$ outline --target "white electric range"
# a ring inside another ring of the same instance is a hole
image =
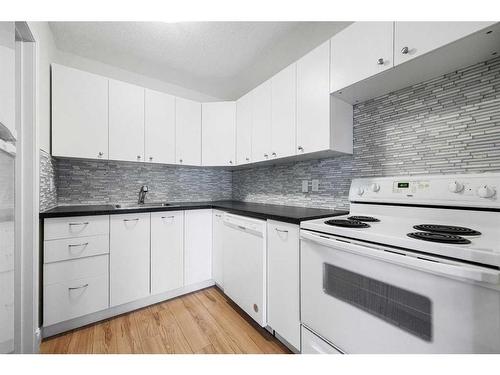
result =
[[[301,222],[301,317],[303,326],[310,331],[302,337],[312,337],[311,332],[325,340],[342,352],[355,353],[500,353],[500,173],[457,175],[369,178],[357,179],[352,182],[349,197],[351,203],[349,215]],[[303,341],[303,347],[310,348],[312,344]]]

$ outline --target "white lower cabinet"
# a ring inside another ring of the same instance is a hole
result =
[[[310,331],[306,328],[302,326],[302,339],[301,354],[343,354],[343,353],[314,333]]]
[[[110,218],[110,305],[115,306],[136,300],[146,297],[150,294],[150,213],[139,213],[135,214],[113,215]]]
[[[180,288],[184,285],[184,211],[169,211],[151,213],[151,293],[156,294]]]
[[[225,240],[224,231],[225,227],[223,222],[224,212],[217,210],[213,210],[213,239],[212,262],[212,273],[214,282],[220,287],[223,288],[224,286],[223,278],[224,274],[223,264],[224,258],[224,252]]]
[[[54,324],[102,310],[108,308],[109,304],[108,291],[108,254],[97,256],[46,264],[44,265],[43,306],[43,321],[45,327]]]
[[[268,220],[267,225],[268,287],[268,325],[289,343],[296,348],[300,349],[300,307],[299,303],[300,299],[299,282],[300,277],[299,268],[299,226],[292,224]]]
[[[184,284],[187,286],[212,279],[212,209],[201,209],[199,210],[189,210],[185,211],[184,230]]]

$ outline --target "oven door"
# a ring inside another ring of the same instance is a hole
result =
[[[500,353],[500,301],[499,272],[495,270],[452,261],[442,262],[430,257],[418,258],[415,254],[338,238],[301,229],[301,314],[302,324],[317,332],[346,353]]]

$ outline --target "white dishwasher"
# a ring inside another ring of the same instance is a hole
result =
[[[225,240],[223,272],[224,272],[224,293],[257,322],[263,327],[267,325],[266,312],[266,243],[266,222],[264,221],[226,213],[224,217],[224,224],[227,228],[224,232]]]

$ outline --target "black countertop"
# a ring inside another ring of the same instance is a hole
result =
[[[200,209],[219,209],[227,212],[260,219],[268,219],[298,224],[302,221],[331,216],[345,215],[348,211],[311,208],[257,203],[253,203],[238,201],[208,201],[206,202],[176,202],[163,207],[133,207],[117,208],[113,205],[97,205],[59,206],[49,210],[40,213],[40,219],[63,217],[85,216],[92,215],[106,215],[151,212]]]

